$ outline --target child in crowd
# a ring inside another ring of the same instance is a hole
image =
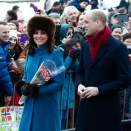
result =
[[[15,83],[20,80],[21,80],[24,74],[24,70],[26,59],[22,58],[15,61],[15,62],[17,66],[17,67],[16,71],[15,69],[11,69],[9,72],[12,82],[13,86],[15,86]],[[20,96],[18,96],[16,92],[15,92],[11,99],[10,104],[9,102],[9,106],[15,105],[13,106],[19,106],[18,101],[19,103]],[[13,96],[14,98],[14,103],[13,100]]]
[[[76,7],[80,12],[84,12],[84,11],[89,4],[89,1],[87,0],[74,0],[70,2],[68,6],[72,6],[72,5]]]
[[[62,24],[61,26],[60,35],[60,39],[63,44],[67,43],[73,36],[74,35],[74,31],[73,27],[69,24]]]

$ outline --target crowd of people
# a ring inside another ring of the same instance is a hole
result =
[[[24,108],[20,125],[19,131],[34,131],[38,130],[51,131],[57,131],[64,130],[67,125],[66,120],[68,116],[68,128],[72,128],[72,120],[73,118],[72,113],[74,110],[74,125],[77,131],[122,131],[121,114],[121,108],[123,104],[124,90],[126,87],[130,93],[131,91],[131,72],[130,68],[131,58],[131,15],[129,15],[125,5],[116,7],[106,15],[102,11],[98,9],[98,0],[68,0],[61,6],[60,2],[54,2],[52,8],[48,10],[45,7],[45,10],[40,9],[33,4],[29,5],[34,9],[35,15],[28,21],[24,21],[24,16],[17,5],[12,8],[12,10],[8,10],[4,20],[0,22],[0,107],[5,106],[20,106],[19,102],[21,95],[29,96],[23,104]],[[51,79],[43,85],[35,84],[30,83],[43,61],[45,61],[51,57],[58,65],[63,65],[67,69]],[[118,23],[120,22],[118,18],[122,14],[127,16],[128,20],[121,25]],[[127,109],[125,110],[125,114],[129,112],[129,102],[127,97]],[[91,3],[91,10],[86,12],[86,7]],[[71,70],[74,73],[70,73]]]

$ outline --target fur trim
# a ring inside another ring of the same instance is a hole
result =
[[[55,31],[55,24],[53,20],[48,17],[39,16],[35,16],[31,18],[28,23],[27,30],[29,38],[32,38],[33,35],[36,30],[41,30],[45,31],[48,35],[50,37],[54,37]]]
[[[18,95],[21,96],[22,96],[21,89],[21,88],[26,82],[22,80],[21,80],[17,82],[15,86],[15,90]]]
[[[34,84],[31,89],[30,92],[31,97],[33,98],[37,98],[39,94],[39,87],[35,84]]]

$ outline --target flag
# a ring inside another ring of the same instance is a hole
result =
[[[10,108],[3,108],[1,112],[2,120],[3,121],[12,121],[12,119],[11,115],[9,111],[10,111]]]

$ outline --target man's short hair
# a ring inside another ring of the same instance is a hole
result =
[[[106,15],[101,11],[93,11],[91,16],[93,21],[95,22],[98,18],[99,19],[105,27],[106,23]]]
[[[131,34],[130,33],[126,33],[123,37],[123,42],[127,39],[131,38]]]
[[[7,23],[3,21],[0,21],[0,25],[7,25]]]
[[[79,14],[79,13],[78,9],[74,6],[70,6],[66,7],[64,12],[66,17],[68,17],[68,14],[69,10],[74,9],[78,12],[76,13]]]
[[[13,6],[12,10],[14,10],[14,11],[18,9],[20,7],[16,5],[14,6]]]
[[[12,25],[16,27],[17,29],[17,26],[13,23],[7,23],[8,26],[11,26]]]

